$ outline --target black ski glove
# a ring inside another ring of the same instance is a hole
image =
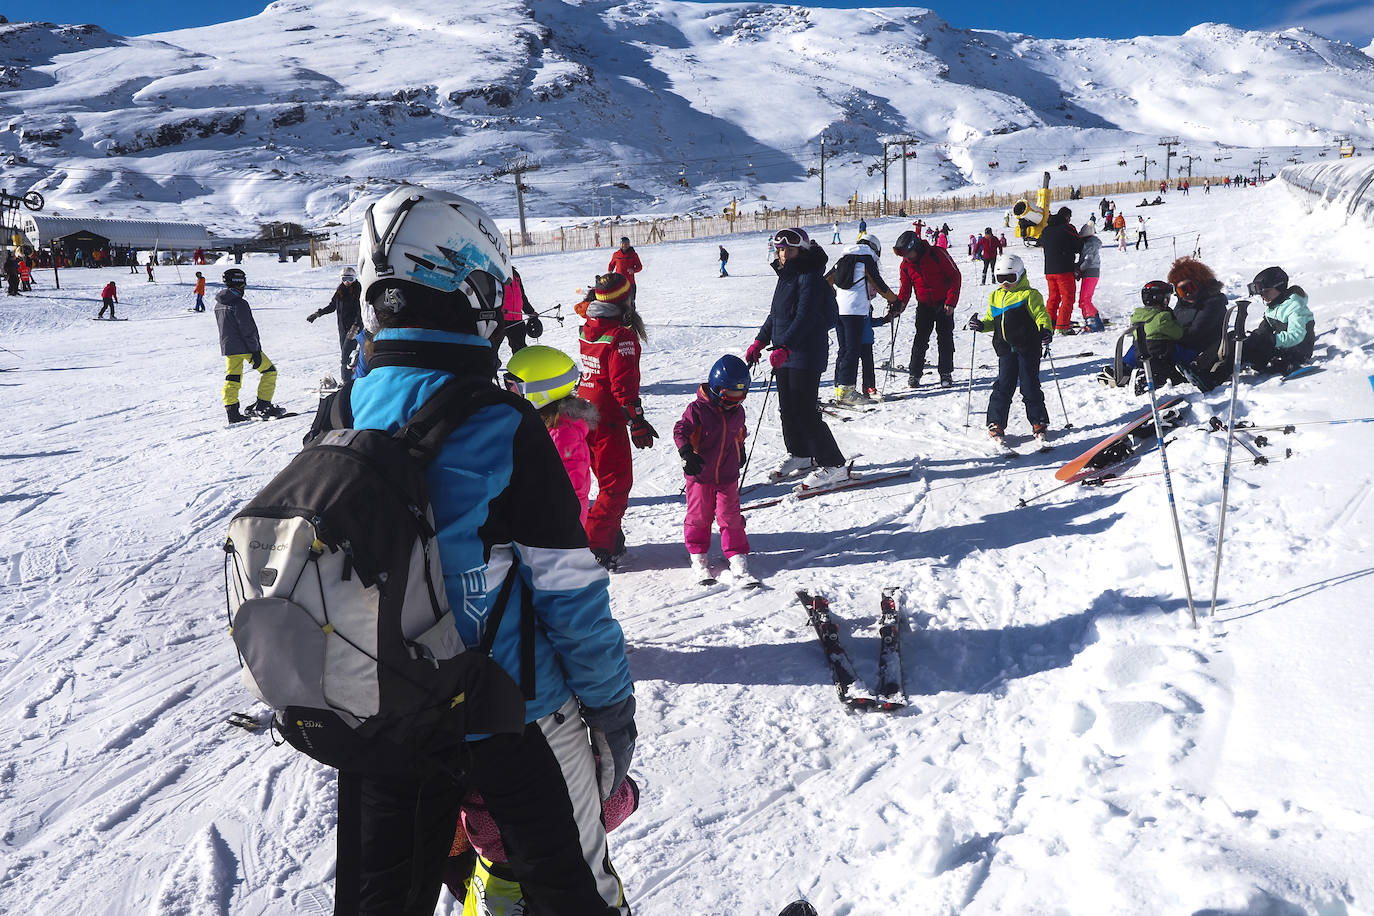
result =
[[[968,330],[977,331],[981,332],[983,329],[983,322],[976,314],[971,316],[966,326]]]
[[[684,474],[691,477],[699,476],[704,466],[704,462],[701,456],[695,451],[690,443],[686,443],[678,451],[678,452],[683,461]]]
[[[308,315],[306,319],[308,323],[313,323],[313,321],[320,317],[321,312],[315,312]]]
[[[1264,320],[1270,329],[1276,334],[1286,331],[1288,327],[1287,322],[1279,318],[1266,316]]]
[[[1043,348],[1048,348],[1054,337],[1054,331],[1051,329],[1042,329],[1040,332],[1040,342]]]
[[[261,351],[253,351],[250,355],[250,364],[252,369],[258,369],[261,365],[263,357]]]
[[[543,325],[541,319],[536,315],[531,315],[526,319],[525,324],[526,333],[530,338],[537,339],[541,338],[543,333]]]
[[[634,722],[635,700],[632,693],[621,701],[605,707],[583,709],[582,716],[590,732],[593,749],[597,759],[597,779],[602,802],[610,797],[626,777],[633,757],[638,731]]]

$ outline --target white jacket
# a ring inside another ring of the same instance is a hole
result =
[[[857,262],[854,267],[853,286],[849,289],[843,289],[836,285],[835,290],[839,316],[868,316],[870,312],[870,303],[876,291],[867,279],[865,267],[862,262]],[[874,257],[872,248],[863,244],[856,244],[844,252],[841,256],[850,255]]]

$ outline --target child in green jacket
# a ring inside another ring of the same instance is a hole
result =
[[[1184,328],[1178,322],[1169,306],[1174,290],[1173,285],[1161,280],[1154,280],[1145,284],[1141,291],[1142,306],[1134,310],[1131,316],[1131,325],[1145,324],[1145,353],[1137,354],[1138,358],[1148,360],[1152,378],[1157,387],[1168,381],[1183,381],[1174,366],[1175,345],[1185,334]],[[1143,372],[1137,377],[1135,386],[1136,394],[1142,394],[1146,388]]]

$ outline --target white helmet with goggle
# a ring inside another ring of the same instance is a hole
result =
[[[398,188],[370,206],[366,212],[360,246],[359,278],[367,307],[363,312],[370,330],[376,331],[376,311],[402,312],[409,292],[432,300],[435,293],[447,298],[471,320],[471,331],[489,340],[502,328],[502,290],[511,273],[510,259],[502,236],[484,210],[473,201],[449,192],[409,186]]]

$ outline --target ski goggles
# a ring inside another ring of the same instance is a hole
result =
[[[724,405],[731,406],[742,404],[745,400],[748,393],[748,389],[727,389],[713,389],[713,393],[718,400]]]
[[[1267,289],[1277,289],[1277,287],[1266,285],[1252,281],[1247,286],[1247,290],[1248,294],[1257,296]]]
[[[1175,285],[1174,290],[1178,297],[1182,300],[1192,301],[1200,290],[1199,284],[1193,280],[1186,279],[1180,281]]]
[[[805,231],[797,228],[786,228],[778,231],[772,239],[775,246],[802,247],[809,244],[809,237]]]
[[[580,380],[580,372],[577,366],[573,366],[560,375],[549,379],[526,381],[507,371],[503,373],[503,380],[507,390],[526,398],[532,395],[547,394],[573,385]]]
[[[1019,278],[1019,274],[1009,273],[1004,274],[998,274],[993,277],[1000,284],[1015,284]]]

